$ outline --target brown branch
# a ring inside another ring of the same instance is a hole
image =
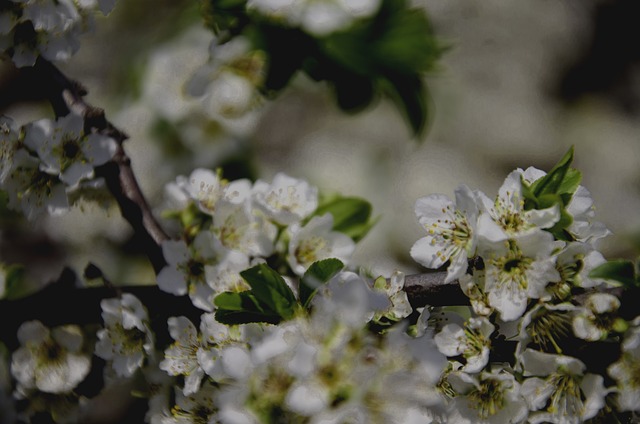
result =
[[[104,178],[107,186],[119,205],[122,215],[132,227],[156,273],[166,264],[160,246],[161,242],[169,238],[155,218],[138,184],[132,169],[130,160],[123,148],[123,142],[129,137],[106,119],[104,111],[85,102],[86,90],[79,84],[66,77],[55,65],[40,57],[33,67],[20,69],[20,81],[32,91],[39,92],[50,102],[56,116],[64,116],[71,112],[84,116],[86,131],[95,131],[111,137],[117,141],[118,149],[112,161],[102,166],[96,168],[96,176]]]

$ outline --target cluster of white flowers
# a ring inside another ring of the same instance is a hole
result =
[[[398,328],[384,341],[378,340],[365,326],[376,311],[388,306],[388,297],[372,291],[364,279],[350,272],[343,272],[333,278],[324,291],[314,297],[312,314],[299,316],[279,325],[251,324],[240,327],[227,327],[216,322],[212,314],[202,314],[199,333],[186,317],[170,318],[169,327],[175,342],[165,352],[165,358],[159,365],[171,375],[184,376],[184,387],[175,387],[175,402],[155,402],[149,418],[152,423],[212,422],[223,423],[310,422],[340,423],[345,422],[387,422],[392,423],[427,422],[442,414],[442,399],[435,389],[446,360],[437,350],[430,332],[418,338],[411,338]]]
[[[571,295],[587,289],[608,287],[605,281],[588,277],[591,270],[605,262],[594,243],[609,233],[602,224],[594,220],[593,203],[586,189],[577,185],[564,210],[570,215],[568,222],[562,215],[561,204],[540,208],[526,207],[526,191],[543,182],[544,172],[531,168],[524,171],[519,169],[508,176],[495,199],[491,200],[484,193],[462,186],[457,189],[455,203],[442,195],[432,195],[419,199],[416,204],[416,216],[428,235],[415,243],[410,254],[419,263],[429,268],[447,267],[447,282],[458,280],[472,307],[466,319],[455,313],[448,313],[447,324],[440,328],[434,338],[440,352],[449,357],[450,364],[442,379],[443,393],[450,397],[448,423],[582,423],[603,412],[609,394],[617,393],[617,404],[620,411],[640,411],[640,393],[637,381],[638,358],[636,354],[638,318],[631,324],[616,315],[621,301],[609,293],[593,293],[579,304]],[[620,340],[624,336],[621,359],[601,374],[589,373],[581,360],[566,353],[576,341]],[[496,345],[508,339],[516,346],[510,355],[495,354]],[[561,219],[565,219],[564,231],[559,236],[551,230]],[[618,386],[605,387],[605,377],[609,382],[616,379]]]
[[[198,69],[188,82],[186,88],[190,96],[202,98],[203,108],[213,117],[219,119],[236,119],[242,117],[259,105],[262,98],[258,91],[263,82],[266,59],[263,51],[252,48],[249,39],[242,36],[238,36],[222,44],[215,38],[210,45],[210,61]]]
[[[117,148],[116,140],[97,133],[86,133],[84,129],[84,119],[80,116],[72,113],[55,121],[48,119],[39,120],[18,128],[10,118],[0,116],[0,189],[7,191],[9,198],[8,206],[15,210],[21,210],[28,219],[33,219],[45,212],[55,215],[66,212],[69,208],[69,194],[78,189],[84,184],[94,184],[94,167],[105,164],[114,156]]]
[[[310,34],[317,36],[325,36],[333,32],[348,28],[356,20],[371,17],[377,12],[382,0],[249,0],[246,7],[250,10],[255,10],[271,19],[293,27],[299,27]]]
[[[178,177],[177,181],[168,185],[167,193],[187,217],[183,239],[167,241],[161,245],[168,265],[158,274],[158,285],[163,290],[176,295],[189,294],[195,306],[209,312],[214,310],[213,297],[224,291],[242,291],[250,288],[242,278],[240,272],[276,254],[285,259],[294,275],[302,276],[312,263],[329,258],[336,258],[346,263],[355,249],[355,244],[350,237],[332,230],[333,218],[331,214],[311,217],[318,206],[318,190],[305,182],[280,173],[276,175],[271,183],[259,180],[252,184],[247,180],[225,181],[219,173],[197,168],[189,177]]]
[[[92,24],[92,14],[99,9],[105,16],[113,9],[116,0],[8,0],[0,3],[0,50],[9,55],[17,67],[33,66],[39,54],[51,61],[63,61],[69,59],[79,48],[79,35],[89,29]]]

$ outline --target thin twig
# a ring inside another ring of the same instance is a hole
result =
[[[107,186],[119,205],[122,215],[134,229],[135,234],[139,239],[156,273],[166,265],[160,246],[163,241],[169,238],[155,218],[141,190],[131,167],[131,162],[122,145],[128,136],[107,120],[103,110],[86,103],[83,97],[87,91],[78,83],[71,80],[54,65],[43,58],[39,58],[33,67],[21,69],[25,83],[36,84],[51,105],[57,117],[64,116],[71,112],[83,115],[86,127],[90,131],[95,131],[111,137],[117,141],[118,148],[112,161],[96,168],[96,176],[104,178]]]

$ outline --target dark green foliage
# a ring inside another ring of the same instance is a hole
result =
[[[349,28],[323,36],[312,36],[301,29],[287,26],[246,9],[246,2],[242,0],[204,0],[202,9],[205,21],[210,28],[224,38],[242,34],[250,38],[256,48],[264,50],[269,58],[263,90],[266,95],[273,96],[282,90],[298,72],[303,72],[314,80],[327,82],[332,88],[338,105],[344,112],[358,112],[384,96],[391,98],[406,119],[414,135],[418,137],[424,134],[428,120],[428,93],[424,80],[426,73],[432,70],[444,49],[434,35],[427,17],[423,10],[411,7],[407,0],[384,0],[377,14],[371,18],[358,20]]]

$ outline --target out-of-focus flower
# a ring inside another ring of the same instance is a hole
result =
[[[50,174],[58,176],[60,180],[71,187],[75,187],[81,180],[90,179],[93,175],[94,167],[102,165],[111,159],[116,152],[117,144],[112,138],[96,133],[84,134],[84,119],[79,115],[71,113],[55,121],[44,119],[28,124],[25,128],[24,144],[35,151],[43,162],[40,166],[41,170]]]
[[[93,12],[99,8],[104,15],[108,14],[114,6],[116,0],[9,0],[7,6],[0,11],[0,38],[4,38],[5,42],[0,46],[12,59],[17,67],[33,66],[39,54],[49,60],[68,60],[80,47],[79,36],[92,27]]]
[[[619,360],[612,364],[608,369],[609,375],[617,382],[617,386],[614,390],[617,394],[617,400],[620,410],[640,412],[640,381],[638,377],[640,373],[640,316],[633,321],[633,326],[625,335],[621,347],[622,354]]]
[[[17,392],[21,398],[28,396],[30,390],[36,389],[43,392],[56,394],[69,392],[73,389],[86,377],[90,370],[91,362],[89,355],[82,352],[83,336],[79,327],[72,325],[57,327],[51,331],[39,321],[30,321],[22,324],[18,330],[18,337],[21,347],[12,354],[11,373],[18,383]]]
[[[157,277],[158,286],[162,290],[177,295],[184,295],[188,293],[194,305],[199,308],[208,311],[212,311],[214,291],[207,282],[205,269],[206,265],[216,265],[221,262],[226,251],[217,238],[209,231],[201,231],[189,246],[183,241],[168,240],[162,243],[163,254],[167,264],[160,272]]]
[[[105,327],[97,332],[98,340],[95,347],[96,355],[111,362],[111,366],[117,375],[121,377],[129,377],[139,368],[143,365],[144,359],[153,353],[154,343],[151,330],[148,323],[149,318],[146,309],[138,299],[129,293],[124,293],[120,299],[105,299],[101,301],[102,315]]]
[[[316,36],[324,36],[336,31],[347,29],[355,20],[369,17],[376,13],[380,6],[381,0],[248,0],[247,8],[256,10],[275,21],[281,21],[291,26],[299,26],[307,32]]]
[[[320,216],[314,216],[306,225],[302,226],[298,223],[293,224],[289,229],[290,237],[287,260],[294,273],[302,276],[313,263],[325,259],[336,258],[347,264],[355,248],[355,244],[351,238],[340,232],[332,231],[333,225],[333,217],[330,213]]]
[[[271,185],[261,180],[256,181],[253,188],[253,198],[257,207],[264,211],[266,215],[277,223],[285,226],[298,222],[307,217],[318,207],[318,193],[317,188],[310,185],[305,181],[293,178],[283,173],[278,173],[273,179]]]

